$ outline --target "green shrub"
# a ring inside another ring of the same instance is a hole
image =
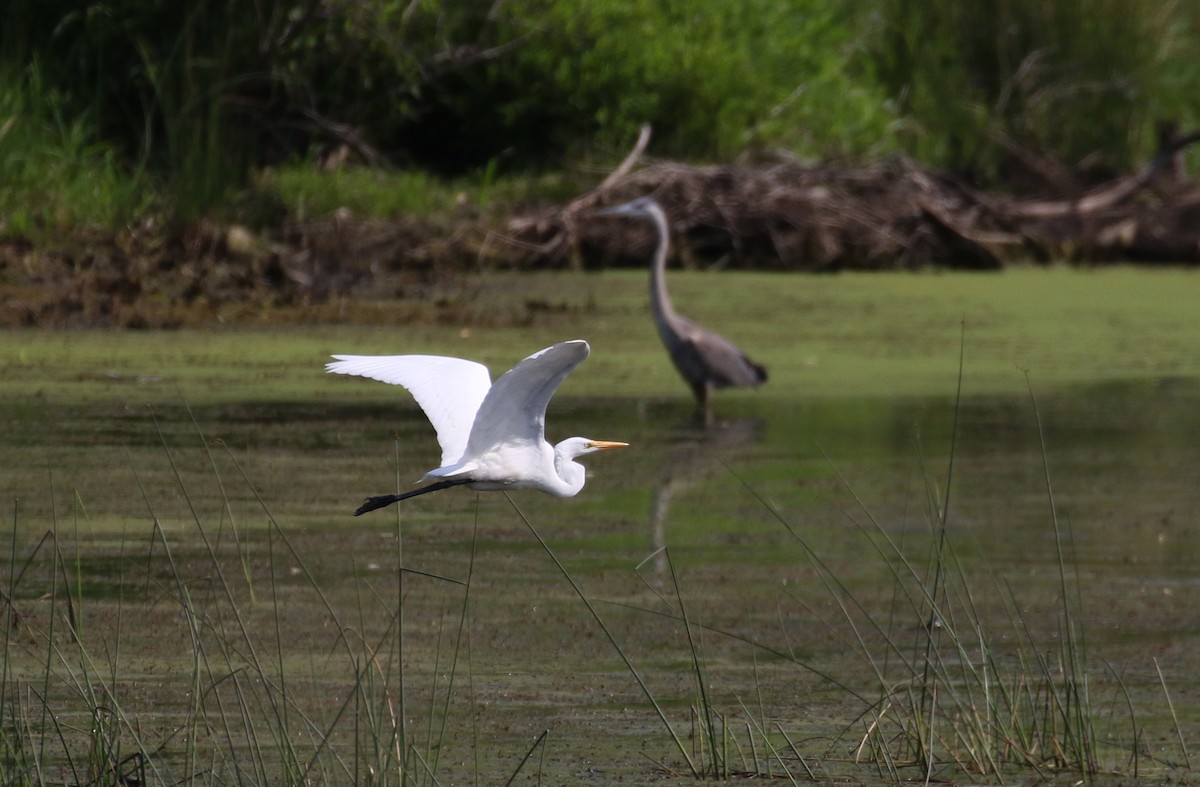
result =
[[[515,173],[557,171],[568,162],[596,160],[606,166],[628,149],[643,122],[654,126],[653,155],[724,162],[749,149],[786,148],[804,157],[873,157],[899,149],[932,166],[961,171],[990,182],[1012,179],[1017,148],[1073,165],[1086,162],[1123,170],[1142,162],[1154,148],[1154,122],[1165,118],[1189,127],[1200,122],[1194,96],[1200,85],[1200,12],[1184,0],[876,0],[712,0],[517,0],[480,4],[433,0],[265,0],[254,3],[12,0],[0,7],[0,172],[6,174],[5,221],[10,229],[108,222],[144,209],[158,183],[164,217],[187,221],[212,212],[263,168],[316,159],[344,145],[370,164],[382,158],[401,166],[491,184]],[[132,192],[103,208],[99,195]],[[332,178],[333,201],[345,201],[338,178]]]
[[[409,3],[307,0],[303,2],[221,3],[210,2],[146,3],[127,0],[74,4],[67,10],[39,0],[13,0],[0,15],[0,65],[19,70],[33,58],[43,62],[43,88],[56,94],[66,118],[85,117],[96,133],[127,161],[163,174],[177,218],[187,219],[203,213],[247,180],[254,168],[352,140],[363,147],[393,132],[412,110],[406,98],[420,78],[418,60],[443,44],[428,13],[406,14]]]
[[[143,173],[131,172],[111,145],[99,140],[88,115],[67,112],[59,95],[42,84],[39,67],[33,65],[21,72],[0,69],[0,234],[26,237],[43,243],[91,229],[112,229],[123,225],[153,208],[156,198],[152,183]]]
[[[629,148],[643,122],[655,127],[653,152],[680,158],[719,159],[732,157],[749,147],[787,143],[810,155],[868,151],[879,142],[891,118],[881,109],[880,95],[872,87],[853,83],[846,60],[853,55],[851,31],[840,5],[806,0],[700,4],[651,0],[594,0],[525,0],[504,5],[504,17],[498,21],[494,40],[522,42],[509,53],[460,76],[459,90],[447,97],[442,111],[466,139],[493,140],[516,161],[543,164],[561,154],[580,155],[597,146],[608,154]]]
[[[876,81],[884,87],[898,114],[910,121],[902,126],[902,145],[923,161],[989,178],[1006,175],[1014,160],[1006,145],[1008,140],[1030,152],[1074,165],[1087,161],[1114,169],[1127,169],[1143,162],[1155,147],[1154,123],[1167,118],[1190,126],[1200,120],[1194,98],[1198,78],[1192,65],[1200,54],[1200,39],[1191,5],[1155,0],[1017,0],[965,3],[948,0],[881,0],[874,13],[863,16],[869,65]]]

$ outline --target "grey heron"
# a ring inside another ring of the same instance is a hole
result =
[[[595,211],[593,215],[636,217],[649,220],[657,231],[658,239],[650,274],[650,294],[653,318],[662,341],[679,373],[690,387],[700,407],[707,413],[712,389],[757,386],[767,380],[767,369],[752,360],[728,339],[679,314],[674,308],[666,287],[665,272],[669,252],[670,234],[667,218],[661,206],[652,197],[641,197],[625,204]]]
[[[378,356],[333,355],[335,361],[326,364],[326,372],[364,377],[406,387],[433,425],[442,451],[441,466],[427,472],[420,481],[429,485],[403,493],[369,497],[355,512],[356,516],[410,497],[464,484],[479,490],[535,489],[560,497],[573,497],[584,487],[586,471],[574,458],[597,451],[625,447],[627,443],[572,437],[552,446],[544,436],[545,412],[550,399],[568,374],[591,353],[586,340],[560,342],[528,356],[492,384],[488,370],[483,364],[458,358],[422,355]]]

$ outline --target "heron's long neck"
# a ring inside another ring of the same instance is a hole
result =
[[[665,272],[669,251],[670,240],[668,223],[665,214],[655,204],[648,212],[657,230],[659,239],[654,258],[650,278],[650,294],[653,316],[660,329],[676,314],[667,290],[665,279]]]

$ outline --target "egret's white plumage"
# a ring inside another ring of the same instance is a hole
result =
[[[370,497],[354,514],[358,515],[415,495],[463,484],[482,490],[533,488],[564,498],[577,494],[585,483],[585,470],[574,458],[595,451],[628,445],[624,443],[573,437],[551,446],[544,436],[545,411],[552,395],[570,372],[591,352],[586,341],[574,340],[553,345],[527,357],[492,384],[487,368],[479,363],[451,357],[420,355],[384,356],[334,355],[335,361],[326,365],[327,372],[365,377],[407,388],[434,426],[442,453],[441,466],[427,472],[421,480],[429,485],[405,494]]]

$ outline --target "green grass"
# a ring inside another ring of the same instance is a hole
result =
[[[354,168],[330,172],[321,172],[310,166],[297,165],[268,171],[261,175],[256,186],[258,190],[275,195],[286,206],[289,215],[301,221],[314,217],[322,217],[345,211],[356,217],[386,219],[425,218],[453,211],[456,193],[451,184],[419,171],[392,172],[363,168]]]
[[[97,139],[88,116],[74,113],[55,91],[43,84],[36,63],[21,70],[0,66],[0,179],[5,185],[0,191],[0,237],[24,237],[54,249],[67,239],[85,237],[90,232],[120,230],[135,220],[151,214],[159,200],[155,182],[143,172],[134,172],[113,144]]]
[[[1200,375],[1194,337],[1200,335],[1200,275],[1185,270],[1142,270],[1121,267],[1089,270],[1018,269],[996,274],[850,274],[831,276],[728,273],[675,274],[670,281],[680,311],[723,332],[771,370],[771,381],[758,392],[729,392],[748,401],[777,396],[827,398],[939,394],[955,383],[959,341],[965,344],[968,394],[1021,391],[1026,370],[1040,389],[1085,381]],[[610,272],[599,274],[490,274],[473,279],[454,308],[461,316],[438,325],[404,326],[405,302],[347,302],[344,307],[353,320],[357,312],[378,324],[171,332],[10,331],[0,354],[0,395],[35,391],[55,402],[118,396],[134,401],[162,401],[180,394],[193,404],[256,399],[269,389],[269,397],[287,402],[321,396],[393,402],[398,393],[385,387],[349,386],[322,373],[330,353],[388,354],[415,353],[449,354],[482,360],[498,373],[532,351],[565,338],[587,338],[594,355],[563,385],[564,396],[677,396],[683,387],[667,363],[649,318],[643,273]]]
[[[484,167],[476,175],[447,179],[416,169],[389,170],[360,167],[349,167],[329,172],[319,170],[308,164],[299,163],[263,171],[257,179],[253,190],[259,195],[277,199],[286,209],[288,217],[300,221],[334,215],[347,210],[353,217],[397,221],[411,219],[446,221],[451,217],[499,214],[504,215],[514,206],[530,201],[568,201],[588,186],[586,181],[563,174],[542,176],[524,175],[498,178],[493,167]]]

